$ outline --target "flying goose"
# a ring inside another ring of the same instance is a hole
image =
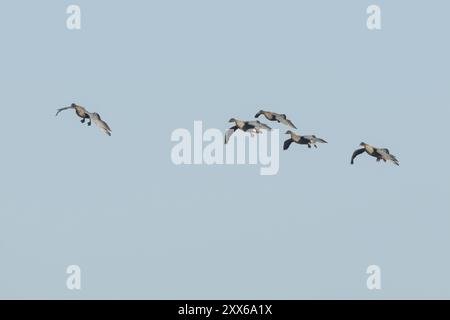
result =
[[[283,150],[287,150],[291,144],[291,143],[295,142],[295,143],[304,145],[308,145],[308,148],[311,148],[311,144],[312,146],[313,144],[316,149],[317,147],[316,143],[326,143],[328,142],[324,140],[313,135],[302,136],[295,133],[290,130],[289,130],[285,133],[291,135],[291,138],[285,141],[284,143]]]
[[[111,131],[112,131],[106,122],[102,120],[99,114],[95,112],[93,113],[87,112],[87,113],[97,126],[98,127],[104,132],[108,135],[111,136]]]
[[[74,103],[73,102],[70,106],[61,108],[57,110],[56,116],[62,111],[69,109],[74,109],[77,116],[78,115],[81,119],[82,117],[81,123],[85,123],[85,119],[89,119],[88,125],[90,126],[91,124],[91,120],[88,111],[83,107]]]
[[[249,132],[253,137],[253,132],[257,133],[261,133],[261,129],[270,130],[272,129],[268,126],[264,124],[259,121],[245,121],[233,118],[232,118],[228,121],[231,123],[235,122],[235,125],[227,130],[225,137],[225,144],[227,144],[232,134],[237,130],[241,130],[245,132]]]
[[[390,161],[392,161],[395,165],[399,166],[399,162],[395,156],[391,154],[390,153],[388,149],[384,148],[376,148],[370,145],[363,142],[361,142],[360,146],[364,147],[363,148],[356,150],[353,154],[351,159],[351,163],[353,166],[354,162],[354,159],[359,155],[365,152],[371,156],[376,158],[377,163],[378,162],[382,160],[385,162]]]
[[[285,114],[280,114],[273,112],[261,110],[255,115],[255,118],[257,118],[261,115],[264,115],[268,121],[276,121],[279,123],[283,123],[283,124],[293,128],[296,129],[297,129],[295,125],[289,120]]]

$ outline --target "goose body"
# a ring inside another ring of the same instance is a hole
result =
[[[90,126],[91,124],[90,115],[89,117],[89,112],[83,107],[74,103],[73,102],[70,106],[61,108],[57,110],[57,112],[55,116],[58,116],[59,113],[65,110],[72,109],[74,109],[77,116],[81,118],[82,118],[81,123],[85,123],[85,119],[89,119],[89,121],[88,125]]]
[[[241,130],[245,132],[250,132],[253,136],[253,132],[257,133],[261,133],[261,129],[267,130],[271,130],[272,129],[268,126],[264,124],[259,121],[245,121],[233,118],[232,118],[228,121],[231,123],[235,123],[235,125],[227,130],[225,137],[225,144],[227,144],[232,134],[237,130]]]
[[[396,165],[399,166],[399,162],[395,156],[391,154],[389,150],[385,148],[376,148],[370,145],[363,142],[359,145],[363,147],[362,148],[355,151],[354,152],[351,159],[351,164],[353,165],[356,157],[365,152],[371,156],[376,158],[377,162],[383,160],[384,162],[391,161]]]
[[[275,121],[279,123],[283,123],[283,124],[293,128],[296,129],[297,129],[295,125],[293,124],[291,120],[287,119],[287,117],[285,114],[281,114],[273,112],[261,110],[255,115],[255,118],[257,118],[262,115],[264,115],[267,120],[271,121]]]
[[[318,138],[314,135],[308,135],[302,136],[295,133],[289,130],[285,134],[290,134],[291,138],[285,141],[283,147],[284,150],[287,150],[292,143],[298,143],[296,144],[307,145],[309,149],[313,145],[316,149],[317,147],[317,143],[328,143],[324,139]]]

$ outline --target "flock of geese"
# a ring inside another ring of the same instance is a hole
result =
[[[57,110],[56,116],[61,112],[70,109],[74,109],[77,116],[80,117],[83,124],[88,120],[87,126],[91,126],[92,121],[105,133],[110,136],[112,131],[106,122],[102,120],[99,114],[95,112],[91,113],[81,106],[73,103],[70,106],[61,108]],[[227,144],[232,134],[238,130],[250,133],[251,135],[260,133],[262,129],[270,131],[272,128],[258,120],[246,121],[232,118],[228,121],[235,125],[228,129],[225,136],[225,144]],[[364,153],[376,158],[377,162],[383,161],[385,162],[390,161],[398,166],[399,162],[395,156],[391,154],[389,150],[385,148],[377,148],[363,142],[359,145],[363,148],[355,150],[351,158],[352,166],[356,157]],[[285,134],[290,135],[290,138],[285,141],[283,146],[283,150],[287,150],[292,143],[307,145],[309,149],[313,146],[317,149],[317,143],[328,143],[324,139],[316,137],[315,135],[300,135],[288,129]],[[262,114],[267,120],[283,124],[293,129],[297,129],[293,122],[288,119],[286,115],[268,111],[260,110],[254,117],[258,119]]]
[[[240,120],[232,117],[228,122],[236,124],[227,130],[225,137],[225,144],[227,144],[231,136],[235,131],[239,130],[250,133],[251,135],[260,133],[262,129],[270,131],[272,129],[265,124],[257,120],[249,121]],[[395,156],[391,154],[389,150],[385,148],[377,148],[363,142],[360,143],[361,148],[353,152],[351,159],[351,163],[353,166],[355,158],[365,152],[369,155],[375,158],[377,162],[383,161],[385,162],[390,161],[399,167],[399,162]],[[292,143],[303,145],[307,145],[309,149],[313,146],[317,149],[317,143],[328,143],[323,139],[319,138],[314,135],[300,135],[288,129],[285,134],[290,135],[290,138],[285,141],[283,146],[283,150],[287,150]],[[291,120],[288,119],[286,115],[268,111],[260,110],[255,116],[255,118],[259,118],[262,114],[267,120],[283,124],[293,129],[297,129]]]

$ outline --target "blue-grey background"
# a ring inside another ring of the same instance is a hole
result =
[[[0,166],[0,298],[98,298],[181,299],[252,298],[259,299],[342,298],[450,298],[449,252],[450,232],[448,121],[450,114],[448,22],[449,1],[273,0],[105,1],[16,1],[2,1],[0,16],[1,151]],[[280,170],[278,176],[259,176],[259,166],[174,166],[170,160],[171,134],[175,128],[193,129],[193,120],[203,120],[205,128],[227,128],[229,117],[251,118],[260,107],[288,114],[302,133],[316,134],[330,141],[315,151],[296,145],[280,155]],[[111,139],[94,127],[83,127],[71,110],[55,118],[55,109],[74,102],[100,113],[114,131]],[[350,156],[361,141],[388,148],[400,159],[401,167],[377,163],[366,155],[358,158],[355,166],[349,166]],[[82,269],[82,291],[69,291],[66,287],[66,266],[77,263]],[[82,30],[70,32],[66,27],[66,7],[71,4],[81,5]],[[374,263],[382,268],[382,291],[367,290],[365,269]],[[368,31],[366,9],[371,3],[382,6],[382,31]]]

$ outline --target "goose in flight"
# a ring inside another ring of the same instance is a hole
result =
[[[390,153],[388,149],[384,148],[376,148],[370,145],[363,142],[359,145],[363,147],[363,148],[356,150],[353,154],[351,159],[351,163],[353,166],[354,162],[354,159],[361,154],[365,152],[371,156],[376,158],[377,162],[383,160],[384,162],[391,161],[396,165],[399,166],[399,162],[395,156],[391,154]]]
[[[87,112],[87,114],[91,117],[89,118],[93,120],[97,127],[98,127],[109,136],[111,136],[111,131],[112,131],[106,122],[102,120],[99,114],[95,112],[93,113]]]
[[[255,118],[257,118],[261,115],[264,115],[268,121],[276,121],[279,123],[283,123],[283,124],[293,128],[296,129],[297,129],[295,125],[289,120],[285,114],[280,114],[273,112],[261,110],[255,115]]]
[[[227,144],[232,134],[237,130],[241,130],[245,132],[249,132],[253,137],[253,132],[256,133],[260,133],[262,129],[269,130],[270,132],[271,128],[270,127],[264,124],[259,121],[245,121],[233,118],[232,118],[228,121],[231,123],[235,122],[235,125],[227,130],[225,137],[225,144]]]
[[[91,124],[91,120],[88,111],[83,107],[74,103],[73,102],[70,106],[61,108],[57,110],[56,116],[62,111],[69,109],[74,109],[77,116],[78,115],[81,119],[82,117],[81,123],[85,123],[85,119],[89,119],[88,125],[90,126]]]
[[[316,143],[326,143],[328,142],[320,138],[318,138],[314,135],[310,135],[302,136],[295,133],[290,130],[289,130],[285,133],[291,135],[291,138],[285,141],[283,146],[283,150],[287,150],[292,143],[294,142],[298,144],[304,145],[308,145],[308,148],[311,148],[312,144],[316,149],[317,147]]]

